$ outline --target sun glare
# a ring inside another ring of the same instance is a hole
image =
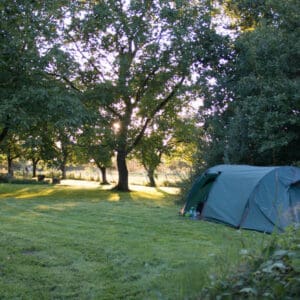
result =
[[[113,122],[113,129],[114,133],[118,133],[120,130],[121,126],[119,122],[115,122],[114,124]]]

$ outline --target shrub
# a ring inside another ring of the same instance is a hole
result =
[[[9,183],[12,178],[12,177],[6,174],[0,174],[0,183]]]
[[[43,181],[39,181],[39,182],[34,179],[19,179],[13,178],[15,179],[11,179],[9,182],[9,183],[14,184],[47,184],[47,182]]]
[[[264,249],[260,255],[255,255],[246,249],[241,249],[241,255],[245,256],[244,264],[240,266],[236,273],[224,278],[212,279],[210,286],[202,290],[200,299],[291,299],[295,299],[300,293],[300,229],[290,229],[287,233],[280,235],[275,235],[269,245]]]
[[[52,184],[60,184],[61,180],[60,182],[60,178],[54,177],[52,179]]]
[[[49,183],[45,181],[41,181],[39,182],[34,179],[30,179],[16,178],[6,175],[0,175],[0,183],[20,184],[45,184]]]

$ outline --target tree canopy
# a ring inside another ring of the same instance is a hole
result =
[[[184,102],[193,98],[193,92],[197,89],[195,77],[199,75],[195,71],[207,67],[213,54],[210,50],[214,42],[215,32],[211,29],[209,7],[201,1],[129,1],[116,1],[108,0],[99,2],[87,1],[74,12],[71,17],[72,21],[65,34],[69,50],[75,55],[80,54],[81,65],[78,78],[80,85],[89,91],[92,98],[99,103],[99,113],[105,118],[111,118],[115,126],[115,142],[114,147],[117,152],[117,163],[119,175],[118,189],[128,190],[128,173],[126,163],[126,157],[140,142],[156,115],[164,114],[167,108],[179,111]]]
[[[193,138],[198,141],[198,156],[200,165],[212,165],[218,163],[281,164],[296,164],[300,162],[299,43],[299,1],[293,0],[240,1],[230,0],[202,1],[131,0],[77,1],[56,0],[46,2],[17,0],[13,1],[3,0],[0,5],[0,145],[3,152],[21,147],[21,153],[35,165],[40,159],[58,165],[64,175],[66,165],[71,159],[94,161],[103,172],[110,163],[111,156],[116,153],[119,178],[116,189],[129,191],[126,159],[134,152],[142,160],[152,177],[163,152],[169,153],[168,140],[180,126],[188,134],[188,124],[197,124],[201,128]],[[196,121],[192,115],[186,116],[186,124],[178,122],[188,105],[199,100],[203,101]],[[229,15],[233,24],[225,24],[222,31],[217,12]]]
[[[224,72],[216,69],[217,82],[207,92],[206,102],[201,114],[205,124],[208,141],[205,147],[210,152],[206,160],[210,163],[245,163],[262,165],[293,164],[299,162],[300,137],[299,116],[300,109],[299,94],[299,65],[300,61],[299,52],[299,15],[295,12],[300,9],[298,1],[289,1],[285,2],[274,0],[261,5],[256,1],[254,10],[252,1],[226,1],[227,8],[231,9],[237,19],[236,23],[244,28],[232,42],[232,59],[227,61],[223,68]]]

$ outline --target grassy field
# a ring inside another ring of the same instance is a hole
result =
[[[207,222],[195,221],[178,216],[179,206],[175,204],[178,197],[174,189],[157,189],[142,187],[132,187],[132,193],[115,193],[97,186],[80,187],[76,186],[24,185],[0,184],[0,299],[190,299],[194,299],[212,276],[228,273],[241,259],[240,250],[247,248],[255,248],[258,252],[269,237],[252,231],[238,231],[225,226]]]

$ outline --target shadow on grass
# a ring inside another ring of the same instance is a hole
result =
[[[121,192],[109,189],[111,186],[86,187],[61,185],[51,186],[21,185],[2,184],[0,188],[0,202],[7,200],[15,200],[22,201],[22,200],[37,202],[35,201],[43,202],[51,201],[51,203],[74,202],[82,202],[86,203],[93,202],[118,202],[120,201],[125,202],[132,201],[136,203],[144,204],[167,205],[174,204],[174,201],[177,199],[176,190],[160,188],[153,188],[138,186],[131,186],[131,192]]]

